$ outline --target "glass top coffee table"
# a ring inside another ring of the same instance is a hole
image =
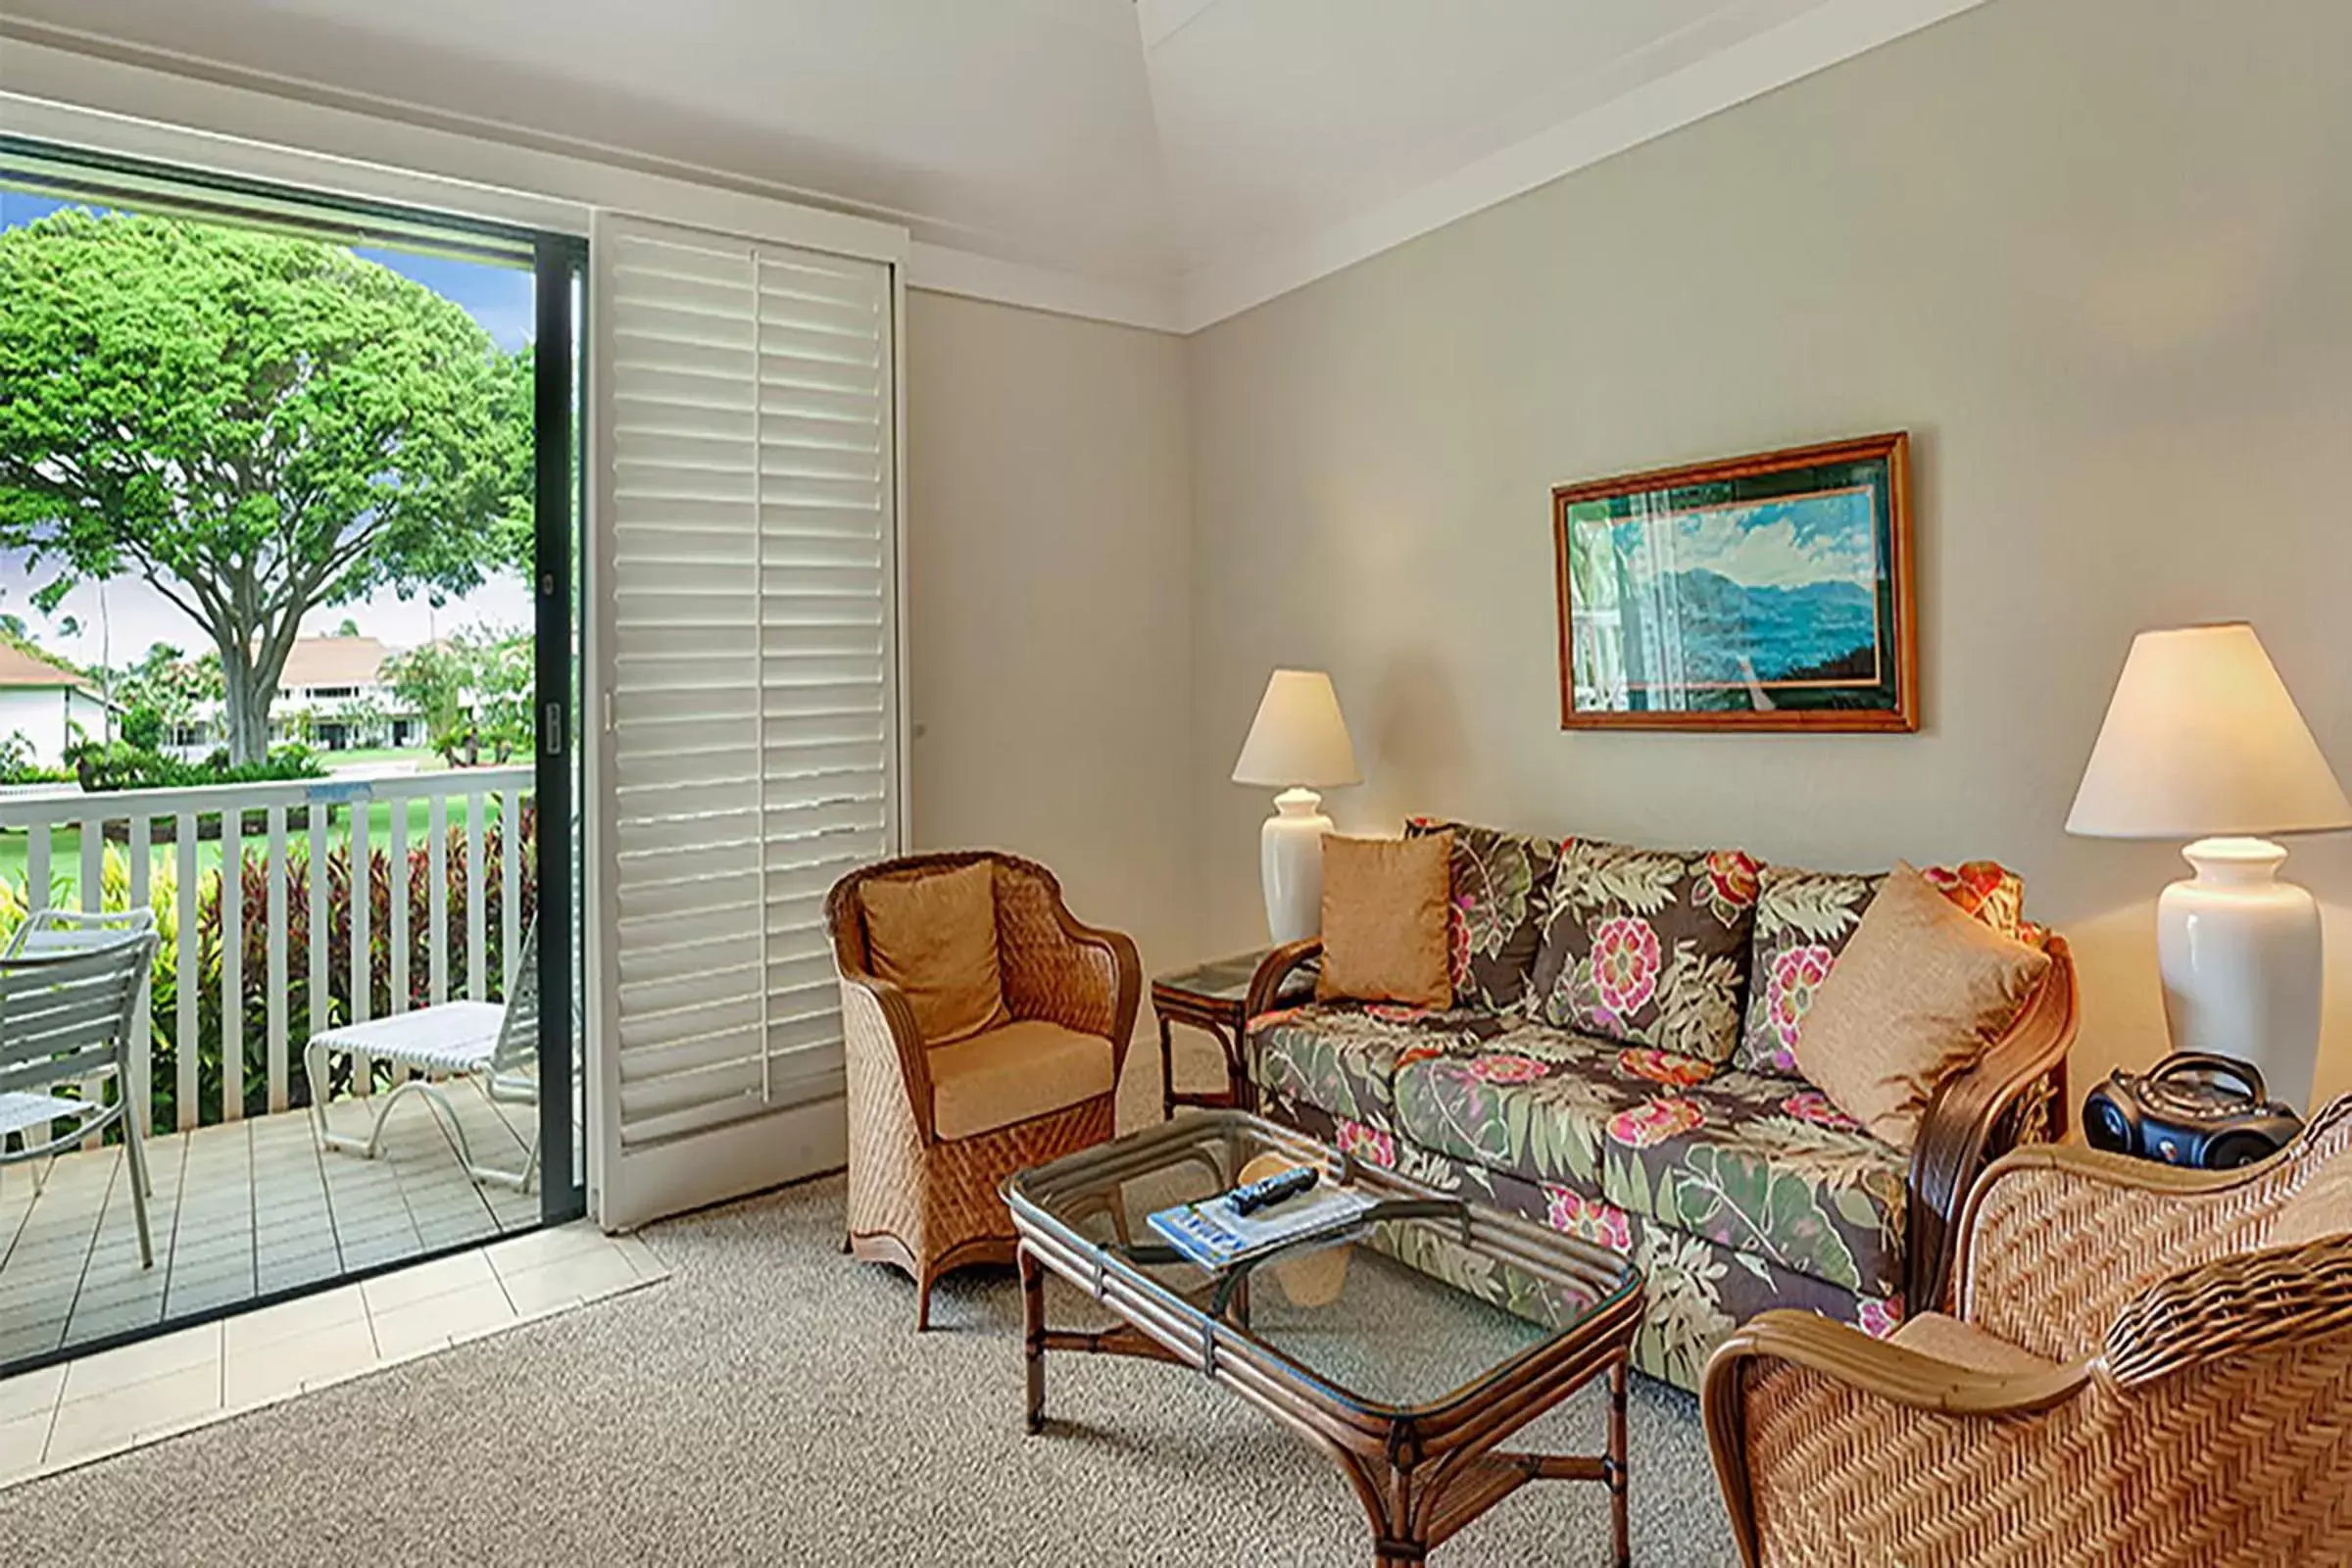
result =
[[[1020,1240],[1029,1430],[1044,1423],[1044,1353],[1050,1349],[1136,1355],[1191,1366],[1307,1436],[1340,1463],[1371,1519],[1378,1563],[1411,1563],[1532,1479],[1599,1481],[1609,1490],[1616,1561],[1627,1563],[1625,1367],[1642,1310],[1642,1283],[1628,1258],[1516,1217],[1457,1201],[1245,1111],[1197,1112],[1011,1177],[1004,1191]],[[1341,1238],[1297,1246],[1251,1265],[1215,1275],[1180,1258],[1147,1222],[1151,1211],[1212,1197],[1281,1165],[1314,1165],[1324,1181],[1353,1184],[1381,1201],[1371,1218]],[[1505,1453],[1499,1444],[1603,1373],[1612,1396],[1605,1455]],[[1093,1332],[1045,1325],[1043,1276],[1050,1269],[1107,1309],[1112,1325]]]

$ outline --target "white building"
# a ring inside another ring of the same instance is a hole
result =
[[[395,653],[376,638],[362,635],[299,637],[288,654],[271,710],[271,744],[301,740],[324,753],[377,747],[407,748],[424,745],[425,727],[422,715],[397,696],[387,680],[386,666]],[[220,703],[202,704],[192,724],[180,726],[174,737],[174,748],[184,755],[200,755],[220,744],[223,728]]]
[[[421,716],[400,701],[387,681],[385,667],[394,653],[373,636],[305,636],[294,643],[280,677],[272,716],[273,740],[297,740],[307,722],[309,743],[323,752],[379,746],[399,748],[423,745],[424,727]]]
[[[13,645],[0,642],[0,737],[21,737],[30,761],[48,766],[62,765],[66,747],[77,738],[104,739],[108,733],[108,706],[98,690],[84,677]]]

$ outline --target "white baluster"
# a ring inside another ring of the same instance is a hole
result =
[[[365,1022],[372,1016],[371,956],[368,950],[371,915],[371,881],[369,816],[371,803],[364,793],[349,804],[346,838],[349,872],[348,884],[349,970],[351,1001],[349,1022]],[[353,1067],[355,1090],[361,1095],[373,1093],[373,1059],[366,1054],[354,1053]]]
[[[78,906],[82,912],[97,912],[103,908],[103,866],[104,825],[102,821],[85,819],[78,824],[79,844],[79,875]]]
[[[274,802],[268,807],[265,874],[267,889],[268,950],[268,1068],[270,1111],[284,1111],[290,1103],[290,1073],[287,1007],[288,968],[287,812],[284,804]]]
[[[467,996],[474,1001],[487,1001],[487,985],[485,859],[482,843],[485,817],[483,793],[478,790],[467,793],[466,856],[466,955]]]
[[[79,843],[77,899],[79,909],[85,914],[103,909],[103,858],[104,836],[103,822],[84,818],[78,826]],[[82,1081],[82,1097],[88,1101],[98,1101],[104,1094],[104,1079],[93,1076]],[[94,1134],[82,1140],[81,1149],[93,1151],[103,1146],[103,1134]],[[128,1085],[118,1085],[117,1094],[127,1093]]]
[[[198,1074],[198,914],[196,855],[197,819],[193,812],[182,810],[174,816],[176,954],[175,1090],[176,1125],[181,1131],[195,1128],[200,1120]]]
[[[82,854],[76,873],[81,882],[75,891],[75,902],[85,915],[106,906],[106,892],[101,884],[101,869],[106,863],[106,825],[85,819],[75,829],[82,843]],[[82,1098],[86,1101],[98,1101],[106,1095],[106,1078],[88,1077],[82,1080]],[[85,1151],[106,1146],[106,1133],[93,1133],[81,1142]],[[125,1085],[117,1088],[115,1093],[123,1093]]]
[[[500,1000],[514,997],[519,956],[522,894],[519,867],[523,798],[520,789],[511,786],[502,793],[501,893],[502,974],[500,978]]]
[[[429,808],[428,872],[429,1003],[436,1005],[448,1000],[447,914],[447,820],[446,798],[437,792],[432,796]]]
[[[305,804],[310,844],[308,865],[309,919],[307,967],[310,989],[310,1033],[315,1035],[327,1028],[330,994],[328,932],[328,805],[314,797]],[[326,1100],[325,1086],[312,1086],[322,1106]]]
[[[352,1022],[363,1022],[372,1017],[371,908],[372,874],[371,801],[364,796],[353,801],[349,809],[350,902]]]
[[[408,819],[412,801],[404,796],[393,801],[390,814],[388,855],[390,878],[388,916],[390,923],[390,1008],[395,1014],[410,1010],[409,954],[411,927]]]
[[[28,832],[27,864],[27,913],[35,912],[50,906],[52,826],[44,821],[33,825]]]
[[[222,1120],[241,1120],[244,1095],[243,1029],[243,995],[242,808],[231,803],[220,810],[220,842],[221,849],[218,899],[221,942]]]
[[[131,1061],[133,1105],[143,1135],[152,1134],[152,1056],[153,1053],[152,979],[142,985],[135,1005],[133,1024],[136,1046]],[[148,816],[140,814],[130,819],[128,835],[128,894],[126,907],[134,910],[151,905],[151,825]]]

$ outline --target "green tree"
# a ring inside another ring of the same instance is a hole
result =
[[[428,745],[454,767],[506,761],[518,753],[527,753],[532,745],[533,641],[527,634],[498,634],[485,629],[460,633],[396,657],[386,665],[386,681],[403,704],[416,710],[424,720]]]
[[[166,726],[181,726],[193,722],[202,705],[220,702],[224,694],[219,654],[210,651],[192,660],[172,644],[153,643],[138,662],[111,673],[111,688],[118,702],[127,710],[150,709]]]
[[[0,235],[0,545],[24,549],[42,582],[34,601],[48,612],[79,581],[133,571],[193,619],[219,653],[230,756],[243,763],[265,756],[277,682],[305,612],[388,587],[400,593],[463,594],[514,560],[529,530],[532,431],[529,355],[505,355],[460,306],[381,266],[320,241],[191,221],[67,210]]]

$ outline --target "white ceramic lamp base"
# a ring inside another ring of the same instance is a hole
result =
[[[2192,843],[2181,853],[2198,874],[2166,887],[2159,904],[2159,959],[2171,1044],[2175,1052],[2211,1052],[2250,1061],[2261,1071],[2273,1096],[2307,1113],[2316,1068],[2322,1000],[2322,927],[2316,901],[2308,891],[2276,876],[2287,853],[2276,843],[2250,838],[2209,838]]]
[[[1269,933],[1278,946],[1315,936],[1319,931],[1322,883],[1322,840],[1334,827],[1330,817],[1320,811],[1320,796],[1311,790],[1293,788],[1276,797],[1276,812],[1265,821],[1261,830],[1261,873]]]

